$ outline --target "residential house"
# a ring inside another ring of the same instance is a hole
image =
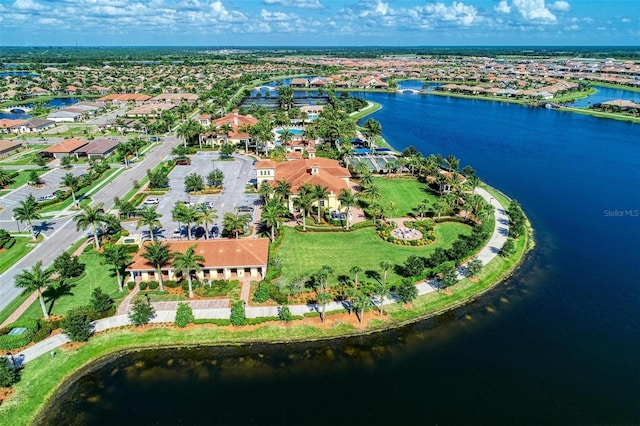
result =
[[[39,153],[44,157],[53,157],[59,159],[65,157],[74,155],[75,151],[80,148],[88,144],[88,141],[74,138],[70,139],[66,139],[59,143],[49,147]]]
[[[101,159],[106,158],[114,152],[118,145],[119,141],[112,139],[96,139],[89,142],[85,145],[75,150],[74,153],[78,159],[85,158],[90,160],[95,159]]]
[[[205,132],[200,135],[201,142],[211,144],[218,143],[228,140],[228,143],[237,144],[244,144],[249,142],[251,137],[244,128],[253,126],[257,124],[259,120],[251,115],[240,115],[237,109],[232,112],[212,121],[208,127],[213,126],[218,130],[211,132],[205,126]],[[232,128],[228,135],[221,131],[221,128],[227,124]],[[205,119],[202,115],[199,119],[201,124]]]
[[[24,145],[20,142],[12,141],[8,140],[0,140],[0,157],[8,155],[14,151],[18,150]]]

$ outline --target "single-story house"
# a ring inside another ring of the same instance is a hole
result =
[[[21,142],[0,140],[0,156],[2,156],[7,155],[16,150],[20,149],[23,145]]]
[[[90,141],[85,145],[75,150],[74,153],[77,158],[81,158],[85,157],[89,159],[102,159],[107,157],[112,154],[117,147],[119,141],[112,139],[95,139],[97,140]]]
[[[70,139],[67,139],[59,143],[49,147],[39,153],[43,156],[52,156],[57,159],[73,155],[76,150],[88,144],[88,141],[74,138]]]
[[[204,257],[200,272],[192,272],[198,280],[205,280],[232,279],[249,277],[258,280],[262,279],[266,275],[269,251],[269,238],[254,238],[252,239],[226,239],[167,241],[170,251],[184,253],[190,246],[195,245],[195,253]],[[155,266],[147,261],[142,255],[145,251],[144,245],[135,255],[132,261],[126,269],[132,281],[141,281],[158,280],[157,273]],[[177,276],[182,274],[182,270],[177,272],[170,261],[161,270],[164,280],[176,280]]]

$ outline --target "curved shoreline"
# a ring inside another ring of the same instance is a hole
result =
[[[293,326],[289,329],[271,324],[257,326],[254,330],[239,329],[235,331],[221,330],[205,326],[194,327],[193,331],[173,331],[168,328],[149,330],[143,333],[133,330],[122,330],[123,323],[110,328],[120,331],[115,333],[109,332],[94,337],[77,349],[60,353],[55,359],[66,358],[63,362],[53,367],[42,357],[33,361],[35,371],[25,370],[25,380],[15,385],[16,395],[0,408],[3,418],[11,419],[16,424],[31,423],[41,415],[42,411],[60,391],[71,384],[90,369],[105,363],[119,355],[147,349],[176,348],[257,344],[276,344],[292,342],[300,343],[363,336],[399,328],[409,324],[433,318],[472,302],[511,277],[524,262],[533,236],[528,232],[524,237],[524,244],[514,255],[510,265],[496,277],[492,277],[488,284],[469,295],[435,310],[413,311],[409,318],[395,319],[390,316],[383,323],[361,329],[351,327],[347,328],[337,325],[325,330],[307,325]],[[275,338],[259,338],[254,331],[266,330],[274,327],[286,331]],[[39,393],[27,390],[28,386],[45,378],[52,382],[48,389],[41,389]],[[495,213],[498,209],[505,210],[499,198],[506,202],[509,198],[498,190],[491,188],[494,192],[490,198],[496,200]],[[20,391],[30,396],[29,400],[33,406],[19,410]],[[127,337],[133,334],[144,337],[128,343],[119,342],[119,337]],[[206,339],[197,340],[198,335],[203,330],[214,330]],[[166,342],[162,336],[154,336],[156,330],[162,334],[167,334],[176,340]],[[297,329],[304,331],[313,328],[313,334],[301,332],[296,334]],[[418,298],[429,297],[430,292],[421,294]],[[497,218],[494,227],[494,235],[499,225]],[[482,266],[483,268],[493,261],[493,259]],[[490,246],[488,242],[481,250]],[[36,377],[28,377],[30,372]],[[23,412],[17,414],[14,410]]]

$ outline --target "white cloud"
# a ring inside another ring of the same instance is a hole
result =
[[[236,11],[228,11],[224,6],[221,1],[215,1],[210,4],[209,9],[213,19],[215,19],[227,22],[239,22],[244,21],[247,19],[245,15],[240,12]]]
[[[310,9],[321,9],[324,7],[319,0],[263,0],[265,4],[272,5],[279,5],[289,7],[303,8]]]
[[[520,14],[525,20],[535,21],[541,23],[555,23],[557,20],[556,16],[549,10],[545,4],[545,0],[513,0],[513,5]]]
[[[494,6],[494,10],[499,13],[505,14],[509,14],[511,12],[511,8],[506,0],[501,0],[498,4]]]
[[[474,22],[478,16],[478,11],[474,6],[466,5],[462,2],[458,2],[454,1],[450,6],[448,6],[441,2],[428,4],[424,7],[424,10],[430,18],[441,21],[453,22],[461,26],[468,26],[474,23]]]
[[[23,10],[32,10],[30,11],[42,10],[46,9],[46,7],[32,0],[16,0],[13,6],[14,9]]]
[[[623,23],[629,23],[633,21],[629,18],[625,18],[627,17],[621,19],[622,24]]]
[[[561,0],[557,1],[554,1],[556,2],[549,4],[548,8],[551,10],[562,12],[568,12],[572,9],[570,5],[567,1]]]
[[[297,19],[297,15],[291,15],[281,12],[272,12],[262,9],[260,15],[263,20],[271,22],[287,22],[293,19]]]
[[[376,4],[370,3],[373,7],[369,8],[371,9],[363,10],[359,15],[360,17],[379,16],[385,16],[392,13],[392,9],[389,7],[388,3],[384,3],[382,0],[377,0]]]

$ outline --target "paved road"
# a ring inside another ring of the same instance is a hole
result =
[[[42,233],[45,240],[4,273],[0,275],[0,310],[7,306],[12,300],[20,294],[21,290],[14,286],[14,279],[22,270],[31,268],[36,261],[41,260],[44,266],[49,266],[62,251],[67,249],[80,238],[82,238],[84,233],[76,230],[76,225],[69,216],[64,218],[50,218],[34,223],[34,227]],[[106,209],[110,209],[113,205],[113,197],[122,195],[132,188],[134,179],[139,181],[146,175],[146,170],[151,168],[160,160],[167,156],[171,150],[179,141],[175,138],[165,138],[165,142],[146,155],[144,159],[138,163],[134,163],[134,167],[122,173],[108,185],[92,196],[93,205],[103,201]]]

